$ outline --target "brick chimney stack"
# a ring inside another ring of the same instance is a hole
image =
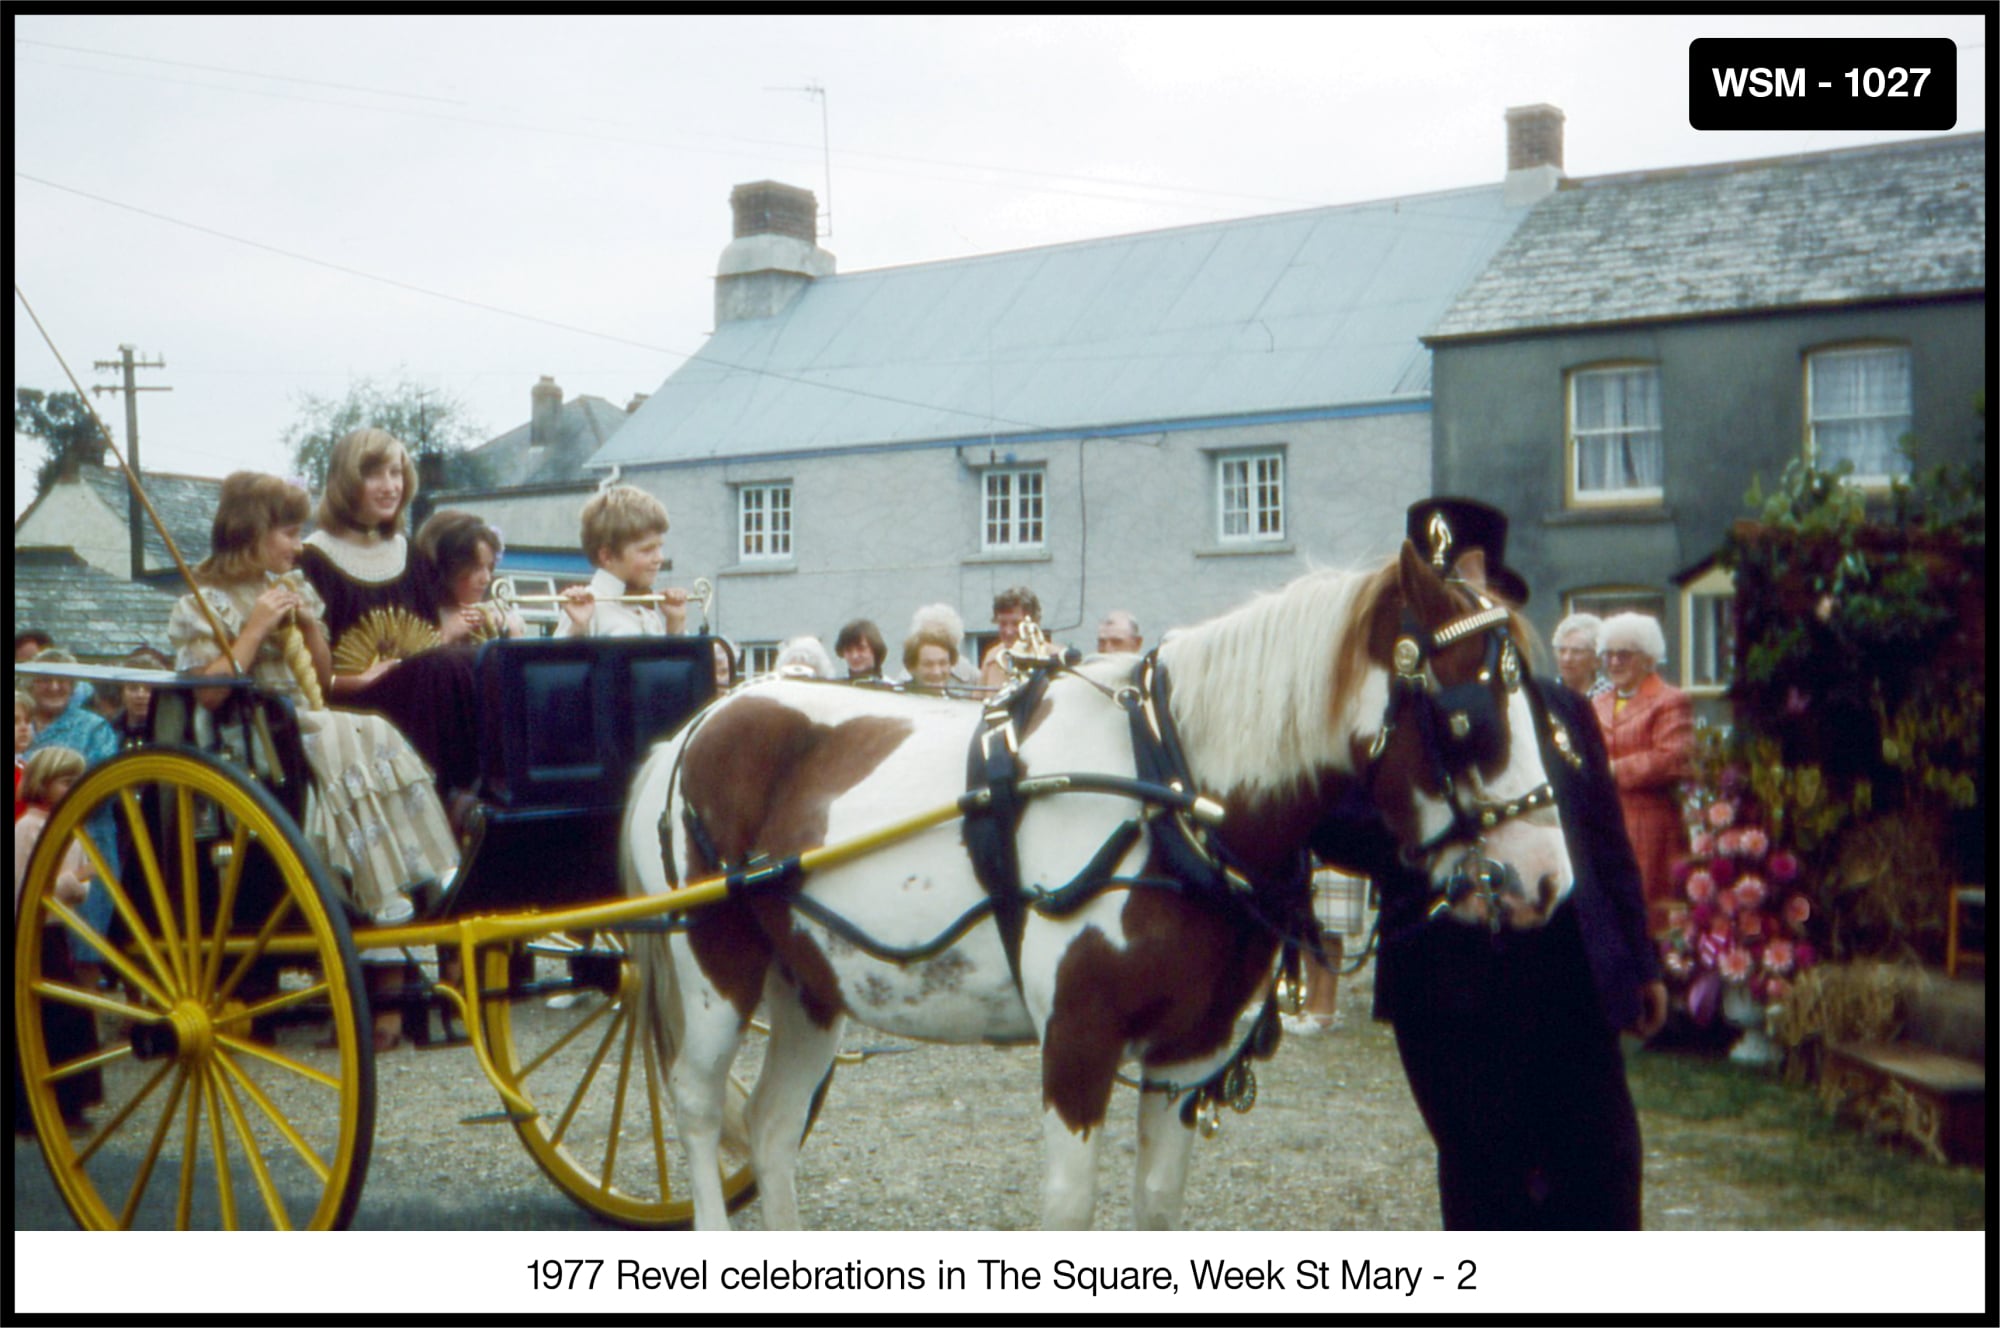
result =
[[[1503,189],[1503,199],[1508,206],[1527,206],[1554,190],[1563,176],[1563,135],[1564,113],[1557,107],[1545,103],[1511,108],[1506,110],[1508,167]]]
[[[771,316],[782,311],[815,279],[835,272],[835,256],[817,246],[817,199],[810,191],[771,180],[737,185],[731,192],[734,238],[722,253],[716,278],[715,319],[717,327],[732,321]]]
[[[560,439],[560,420],[563,401],[563,391],[551,376],[543,375],[531,391],[530,448],[553,447]]]

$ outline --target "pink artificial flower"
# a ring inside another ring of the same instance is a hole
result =
[[[1774,938],[1765,946],[1762,957],[1763,967],[1771,973],[1783,974],[1791,971],[1797,958],[1792,943],[1782,938]]]
[[[1795,966],[1798,970],[1802,971],[1813,966],[1817,959],[1816,949],[1809,942],[1801,940],[1794,945]]]
[[[1697,870],[1690,875],[1687,882],[1687,898],[1695,904],[1707,903],[1714,899],[1716,894],[1716,885],[1712,874],[1705,870]]]
[[[1677,903],[1669,905],[1667,913],[1667,927],[1676,931],[1685,931],[1690,915],[1690,911],[1686,905]]]
[[[1771,976],[1766,979],[1766,989],[1765,1000],[1771,1004],[1781,1003],[1789,993],[1792,984],[1783,977]]]
[[[1809,900],[1802,894],[1793,894],[1787,898],[1783,907],[1783,915],[1787,923],[1794,928],[1802,927],[1812,916],[1812,907]]]
[[[1705,858],[1713,855],[1715,848],[1715,836],[1706,832],[1697,832],[1691,836],[1691,853],[1698,858]]]
[[[1715,901],[1719,913],[1725,918],[1733,918],[1740,912],[1740,905],[1734,890],[1723,890],[1718,892]]]
[[[1715,847],[1718,855],[1729,857],[1737,856],[1740,851],[1740,835],[1736,829],[1726,829],[1717,834],[1715,838]]]
[[[1732,946],[1722,952],[1717,963],[1717,967],[1724,979],[1731,982],[1741,982],[1749,976],[1753,967],[1751,955],[1741,947]]]
[[[1753,874],[1746,874],[1738,880],[1732,891],[1740,908],[1744,910],[1755,910],[1764,903],[1768,895],[1768,888],[1761,878]]]
[[[1772,854],[1766,865],[1767,872],[1774,882],[1782,885],[1791,883],[1799,873],[1800,865],[1796,856],[1788,851],[1781,850]]]
[[[1737,916],[1737,925],[1743,937],[1747,940],[1757,940],[1765,934],[1765,916],[1762,912],[1750,907],[1739,909]]]
[[[1723,829],[1733,824],[1736,816],[1736,807],[1733,801],[1721,799],[1709,805],[1705,813],[1710,826],[1716,829]]]
[[[1739,850],[1743,856],[1754,858],[1762,858],[1769,848],[1769,840],[1764,831],[1757,827],[1752,826],[1742,828],[1738,833]]]

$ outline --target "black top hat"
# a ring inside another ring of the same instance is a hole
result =
[[[1471,549],[1483,549],[1486,559],[1486,575],[1490,587],[1519,607],[1530,598],[1526,581],[1504,562],[1509,521],[1499,509],[1475,499],[1439,497],[1421,501],[1408,508],[1406,536],[1440,573],[1448,572],[1454,560]]]

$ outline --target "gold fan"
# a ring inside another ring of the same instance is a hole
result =
[[[402,607],[378,607],[364,615],[343,634],[332,652],[333,669],[340,674],[360,674],[382,659],[406,659],[438,646],[441,639],[437,628]]]

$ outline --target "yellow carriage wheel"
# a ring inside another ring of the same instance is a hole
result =
[[[620,933],[559,931],[482,952],[478,1004],[498,1083],[532,1104],[533,1113],[513,1119],[515,1130],[542,1169],[566,1194],[588,1210],[626,1226],[683,1229],[693,1223],[693,1203],[686,1158],[678,1137],[665,1077],[671,1065],[636,1020],[639,980]],[[732,1213],[756,1196],[742,1122],[749,1091],[732,1075],[722,1149],[722,1188]]]
[[[344,908],[294,822],[269,792],[203,752],[166,747],[128,751],[88,773],[54,811],[28,866],[18,904],[13,1001],[23,1086],[42,1153],[72,1217],[85,1229],[331,1229],[346,1226],[360,1198],[374,1125],[374,1071],[366,1002]],[[102,935],[56,889],[62,860],[71,843],[80,843],[114,907],[113,920]],[[116,862],[83,832],[95,813],[106,810],[115,829]],[[96,950],[99,982],[71,959],[73,938]]]

